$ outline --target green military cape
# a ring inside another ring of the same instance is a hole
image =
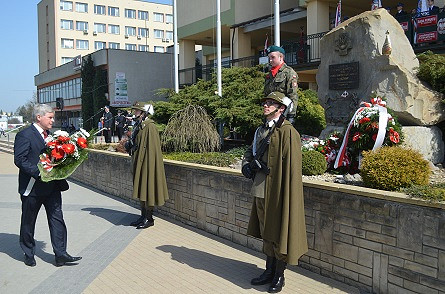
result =
[[[162,206],[168,198],[168,193],[164,168],[164,166],[158,130],[154,124],[153,120],[147,118],[147,119],[142,122],[141,128],[136,138],[137,150],[132,157],[133,171],[133,193],[132,197],[141,201],[146,201],[148,206]]]
[[[303,194],[300,137],[298,133],[290,123],[289,121],[285,120],[281,127],[277,127],[270,138],[270,143],[268,153],[268,164],[270,171],[266,178],[265,197],[264,236],[261,236],[259,222],[255,202],[254,200],[248,227],[247,234],[259,238],[274,242],[278,246],[280,253],[287,255],[287,263],[292,264],[298,264],[298,259],[308,251],[307,239],[305,222]]]

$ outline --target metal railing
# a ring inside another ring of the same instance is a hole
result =
[[[315,34],[301,37],[295,40],[290,40],[284,41],[283,45],[282,45],[286,52],[285,60],[288,65],[295,67],[301,67],[316,68],[320,61],[319,41],[327,33],[325,32]],[[206,80],[210,80],[217,64],[210,64],[208,65],[202,65],[190,68],[179,70],[179,82],[181,87],[196,83],[199,79]],[[222,68],[229,68],[234,66],[245,67],[252,67],[259,64],[260,55],[257,55],[224,61],[222,63]]]

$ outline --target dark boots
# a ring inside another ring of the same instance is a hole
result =
[[[153,207],[148,207],[146,210],[145,217],[139,224],[136,228],[137,229],[144,229],[150,227],[154,225],[153,212]]]
[[[269,293],[277,293],[281,291],[284,286],[285,282],[284,273],[287,263],[283,261],[277,260],[276,264],[275,273],[274,277],[268,290]]]
[[[273,280],[275,272],[276,262],[277,260],[273,257],[267,256],[266,263],[266,270],[258,277],[251,280],[251,284],[254,285],[264,285],[269,283]]]
[[[130,225],[136,227],[140,225],[144,220],[145,218],[146,220],[146,210],[144,206],[144,205],[141,204],[141,216],[136,220],[130,223]]]

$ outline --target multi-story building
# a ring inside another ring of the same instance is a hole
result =
[[[108,48],[138,51],[161,52],[166,52],[166,48],[173,43],[173,21],[172,6],[136,0],[43,0],[38,3],[39,69],[40,73],[68,62],[80,55],[86,55],[97,50]]]
[[[317,89],[316,77],[315,79],[320,60],[319,47],[319,39],[333,27],[338,0],[280,0],[280,43],[286,51],[285,61],[296,70],[299,76],[299,85],[305,88]],[[267,40],[269,45],[274,44],[275,40],[274,31],[274,0],[221,0],[222,61],[224,66],[249,66],[258,64]],[[177,0],[179,53],[180,84],[193,84],[199,77],[204,79],[210,75],[216,59],[216,1],[200,0]],[[342,0],[342,20],[354,16],[371,9],[372,0]],[[195,65],[196,56],[195,52],[196,45],[202,45],[202,64],[198,71]],[[388,8],[393,16],[396,12],[397,0],[384,0],[383,5]],[[405,11],[410,12],[417,7],[417,1],[405,1]],[[436,0],[434,4],[442,8],[445,4],[445,0]]]

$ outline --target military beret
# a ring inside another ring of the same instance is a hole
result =
[[[401,6],[399,7],[404,7],[404,4],[400,2],[397,4],[397,7]]]
[[[281,47],[274,45],[267,47],[267,54],[271,53],[272,52],[279,52],[283,54],[285,54],[285,50]]]

